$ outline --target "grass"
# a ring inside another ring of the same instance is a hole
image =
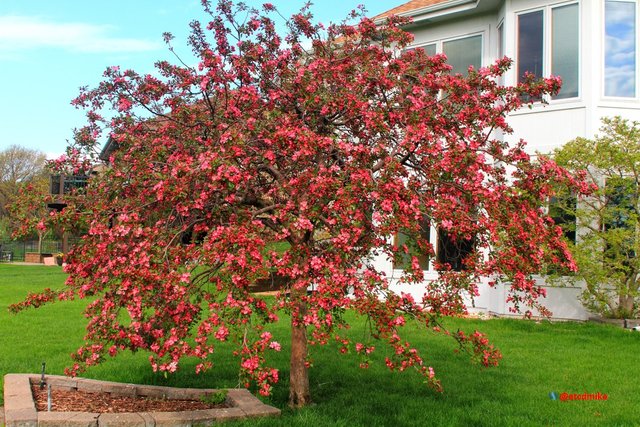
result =
[[[229,423],[234,426],[308,425],[321,426],[409,426],[418,425],[457,426],[485,426],[594,425],[625,426],[640,425],[637,371],[640,352],[640,334],[605,325],[585,323],[551,323],[502,319],[490,320],[446,319],[449,328],[486,332],[505,356],[499,367],[486,369],[470,364],[467,356],[455,353],[452,341],[444,337],[421,333],[416,329],[408,331],[413,343],[423,350],[423,354],[441,378],[445,391],[440,395],[427,389],[419,377],[411,372],[390,373],[381,362],[386,350],[379,344],[376,363],[366,370],[357,369],[359,361],[354,355],[339,356],[333,346],[313,349],[314,367],[311,371],[311,391],[315,405],[296,411],[289,410],[286,405],[288,395],[287,328],[286,321],[272,330],[283,345],[282,353],[271,353],[271,362],[281,369],[281,381],[267,402],[284,410],[281,418]],[[76,301],[55,304],[13,315],[7,313],[7,306],[22,299],[28,292],[62,285],[65,276],[58,267],[0,265],[0,374],[23,372],[39,372],[42,361],[46,361],[48,374],[61,374],[69,361],[69,355],[81,344],[84,328],[82,310],[86,302]],[[237,385],[237,362],[224,347],[214,359],[215,368],[202,375],[193,374],[194,361],[186,361],[178,373],[167,378],[151,373],[145,353],[124,354],[82,374],[87,377],[134,383],[161,384],[185,387],[233,387]],[[607,393],[608,401],[576,401],[562,402],[550,399],[549,392],[587,393]],[[363,322],[351,316],[355,324],[351,332],[356,337],[362,335]]]

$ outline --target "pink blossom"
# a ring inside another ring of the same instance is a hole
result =
[[[271,343],[270,341],[269,348],[278,352],[281,351],[281,346],[278,342],[274,341],[272,341]]]
[[[224,326],[220,326],[216,332],[215,335],[216,339],[220,340],[221,341],[225,341],[229,334],[229,330],[225,327]]]

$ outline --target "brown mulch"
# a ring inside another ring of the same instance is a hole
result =
[[[199,410],[228,407],[228,404],[209,404],[199,400],[157,399],[142,397],[132,397],[93,392],[63,390],[52,388],[52,412],[81,412],[104,413],[147,412],[170,412]],[[37,411],[47,411],[47,388],[40,389],[38,385],[32,385],[32,391],[36,405]]]

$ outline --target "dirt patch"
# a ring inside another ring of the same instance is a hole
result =
[[[227,404],[212,404],[197,400],[175,399],[154,399],[147,397],[132,397],[100,392],[90,392],[75,390],[62,390],[52,387],[52,412],[76,412],[109,413],[152,412],[172,412],[202,410],[231,407]],[[47,388],[42,389],[36,384],[31,387],[37,410],[43,412],[47,411],[48,401],[48,393]]]

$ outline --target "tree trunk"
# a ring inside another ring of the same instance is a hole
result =
[[[62,248],[61,252],[65,254],[67,254],[69,250],[69,233],[65,231],[64,231],[62,235]]]
[[[307,307],[305,301],[301,301],[299,297],[304,294],[305,290],[292,290],[291,296],[295,303],[295,307],[299,312],[298,322],[296,322],[295,316],[292,315],[290,374],[290,388],[289,407],[301,407],[310,403],[310,398],[308,369],[306,365],[307,357],[307,332],[306,327],[302,322],[302,318],[306,313]]]
[[[618,317],[623,318],[628,318],[633,317],[633,313],[634,297],[629,295],[619,295],[618,313]]]
[[[43,234],[42,232],[38,232],[38,246],[37,251],[40,255],[42,252],[42,248]]]

